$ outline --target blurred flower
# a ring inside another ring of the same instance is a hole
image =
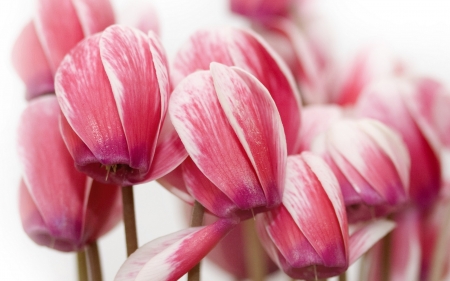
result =
[[[62,251],[78,251],[107,232],[118,223],[121,218],[121,211],[120,190],[118,186],[104,184],[94,181],[76,170],[73,165],[73,161],[61,137],[58,126],[59,107],[55,96],[45,96],[32,101],[23,113],[19,129],[19,156],[24,168],[19,197],[20,215],[25,232],[38,244]]]
[[[102,33],[87,38],[74,48],[61,64],[55,78],[56,94],[64,115],[61,124],[62,134],[77,168],[98,181],[127,185],[149,181],[160,177],[172,170],[184,160],[186,152],[175,131],[166,116],[170,88],[165,53],[159,41],[150,31],[149,37],[137,29],[115,25],[108,28]]]
[[[408,198],[410,159],[406,146],[398,134],[381,123],[370,119],[363,119],[359,120],[342,120],[334,124],[313,143],[312,150],[320,154],[331,168],[338,180],[342,191],[349,221],[354,222],[371,219],[375,217],[384,216],[396,210],[407,202]]]
[[[294,4],[295,0],[280,0],[276,1],[266,0],[230,0],[230,9],[235,13],[240,14],[254,20],[258,20],[262,21],[273,16],[287,15],[293,4]]]
[[[411,99],[413,99],[417,90],[415,85],[412,81],[405,78],[396,78],[380,81],[367,88],[361,95],[355,105],[355,115],[358,117],[367,117],[376,119],[398,132],[407,146],[411,159],[410,183],[409,192],[411,200],[421,207],[426,207],[431,206],[438,196],[441,186],[441,173],[439,159],[423,131],[416,121],[421,117],[414,113],[409,105]]]
[[[185,78],[174,91],[170,100],[169,113],[175,127],[190,156],[182,165],[184,183],[190,194],[212,213],[220,217],[229,217],[238,216],[245,219],[261,211],[272,208],[280,204],[284,185],[286,158],[286,142],[280,118],[276,107],[267,90],[258,80],[247,72],[235,67],[229,67],[212,62],[210,71],[198,71]]]
[[[26,97],[29,100],[40,95],[54,92],[54,86],[53,77],[60,63],[66,54],[80,41],[85,37],[104,30],[106,27],[114,23],[114,15],[112,7],[109,0],[38,0],[37,5],[36,14],[34,20],[27,24],[18,38],[13,48],[12,58],[14,67],[19,75],[25,83],[27,88]]]
[[[325,162],[317,156],[310,153],[305,152],[300,155],[288,157],[286,184],[282,205],[265,213],[260,214],[257,218],[258,231],[263,245],[268,253],[284,272],[293,278],[299,279],[314,280],[318,278],[326,278],[338,275],[346,271],[349,265],[355,261],[377,241],[395,227],[393,223],[386,221],[378,221],[358,227],[356,231],[349,237],[348,227],[344,204],[338,183],[332,172]]]

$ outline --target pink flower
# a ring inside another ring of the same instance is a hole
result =
[[[366,89],[359,98],[355,106],[355,115],[359,117],[367,117],[376,119],[398,132],[407,146],[411,159],[411,163],[409,195],[412,201],[422,207],[430,206],[436,200],[441,187],[441,173],[439,159],[431,144],[418,123],[420,116],[414,113],[410,106],[410,100],[414,98],[417,89],[414,83],[410,80],[397,78],[381,81]]]
[[[295,0],[280,0],[276,1],[266,0],[230,0],[230,7],[233,12],[240,14],[254,20],[263,20],[275,16],[287,15],[292,5],[294,4]]]
[[[210,62],[217,62],[229,66],[235,66],[239,67],[255,76],[267,89],[275,103],[280,114],[286,137],[288,154],[294,153],[298,148],[300,142],[299,133],[301,122],[301,110],[300,95],[297,89],[292,76],[287,67],[271,48],[257,35],[249,31],[246,31],[235,28],[226,28],[222,29],[201,30],[194,33],[178,52],[174,60],[172,75],[172,80],[175,87],[184,77],[198,70],[209,70]]]
[[[354,222],[371,219],[375,217],[384,216],[396,210],[407,202],[408,196],[410,161],[410,157],[406,146],[398,134],[381,123],[370,119],[362,119],[360,120],[343,120],[336,123],[313,142],[313,151],[320,153],[331,168],[338,180],[342,191],[349,221]]]
[[[59,106],[54,96],[45,96],[32,101],[23,113],[19,129],[19,156],[23,166],[23,179],[20,185],[19,203],[21,220],[25,231],[35,243],[63,251],[78,251],[107,232],[118,223],[121,218],[121,211],[120,190],[118,186],[99,183],[79,172],[74,168],[72,159],[61,137],[58,127]]]
[[[106,27],[114,23],[114,15],[112,7],[109,0],[38,0],[37,4],[36,17],[23,30],[14,46],[12,57],[14,67],[19,75],[25,83],[27,88],[26,97],[28,100],[40,95],[54,92],[53,79],[55,73],[60,63],[66,54],[80,41],[85,37],[104,30]]]
[[[231,217],[238,216],[244,219],[264,210],[272,208],[280,204],[284,185],[286,158],[286,142],[280,117],[274,103],[267,90],[255,77],[237,67],[228,67],[212,62],[210,71],[198,71],[185,78],[174,91],[170,101],[169,112],[173,123],[190,156],[182,165],[184,183],[189,193],[207,209],[219,217]]]
[[[128,185],[152,180],[160,177],[171,171],[185,159],[186,151],[166,116],[170,88],[165,54],[160,42],[151,31],[148,36],[136,29],[116,25],[108,28],[102,33],[87,38],[74,48],[61,64],[55,78],[56,94],[64,115],[61,121],[61,128],[64,139],[78,169],[99,181]]]
[[[393,229],[394,224],[387,221],[379,221],[359,227],[349,238],[347,221],[343,199],[338,183],[331,170],[322,159],[307,152],[300,155],[288,156],[286,183],[282,205],[258,216],[257,221],[258,230],[262,243],[269,255],[279,266],[286,273],[293,278],[311,280],[335,276],[342,273],[380,238]]]

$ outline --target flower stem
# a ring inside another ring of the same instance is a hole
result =
[[[450,206],[449,204],[445,213],[444,220],[442,228],[437,237],[431,262],[431,268],[429,277],[428,281],[437,281],[441,280],[443,272],[445,261],[445,256],[447,252],[447,248],[446,242],[448,238],[449,227],[450,217],[449,219],[450,210]]]
[[[102,276],[100,260],[98,249],[97,242],[94,242],[87,246],[86,251],[87,269],[88,267],[89,279],[91,281],[102,281]]]
[[[264,251],[260,243],[256,232],[255,223],[255,219],[249,219],[243,222],[245,237],[245,247],[246,255],[245,253],[246,262],[247,274],[251,281],[260,281],[264,280],[267,274],[266,262],[264,259]]]
[[[78,280],[81,281],[88,281],[87,268],[86,261],[86,257],[85,252],[86,251],[82,250],[78,252],[77,253],[77,258],[78,276]]]
[[[195,201],[192,213],[191,223],[191,227],[195,227],[203,225],[204,207],[197,201]],[[200,279],[200,266],[201,262],[200,262],[192,268],[188,273],[188,281],[199,281]]]
[[[347,281],[346,274],[346,272],[343,272],[339,277],[339,281]]]
[[[390,253],[391,247],[391,240],[392,238],[390,233],[389,233],[383,238],[382,242],[381,267],[382,267],[381,272],[382,281],[383,280],[390,280],[390,262],[391,262],[390,258],[391,252]]]
[[[127,249],[127,256],[130,256],[138,247],[137,235],[135,215],[134,198],[133,190],[133,186],[123,186],[122,189],[123,216],[125,229],[125,233]]]

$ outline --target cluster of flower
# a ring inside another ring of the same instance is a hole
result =
[[[150,242],[136,250],[123,264],[114,280],[177,280],[191,269],[218,244],[227,252],[215,260],[239,278],[247,277],[249,269],[242,266],[241,250],[229,251],[242,243],[241,222],[254,217],[258,236],[268,256],[266,273],[279,268],[292,278],[311,280],[339,275],[375,244],[367,260],[365,280],[427,280],[435,275],[438,281],[445,273],[446,255],[435,246],[447,242],[446,231],[446,179],[443,171],[450,121],[450,94],[440,83],[430,78],[417,76],[396,59],[375,57],[370,50],[365,50],[344,68],[337,65],[317,27],[317,22],[307,0],[261,1],[230,0],[231,11],[248,17],[255,31],[232,28],[207,29],[194,32],[173,59],[170,71],[164,49],[157,35],[157,23],[150,8],[140,10],[145,15],[133,26],[116,23],[109,0],[38,0],[37,16],[23,31],[16,43],[13,54],[14,66],[26,85],[28,105],[21,118],[19,153],[24,168],[20,197],[21,218],[25,231],[36,243],[63,251],[81,251],[116,225],[121,218],[120,195],[132,185],[155,180],[184,201],[204,208],[215,220],[205,226],[192,227]],[[390,253],[377,242],[390,232]],[[381,270],[387,255],[391,264],[391,270]]]

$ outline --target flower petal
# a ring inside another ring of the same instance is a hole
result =
[[[267,207],[270,208],[281,203],[281,199],[283,191],[287,153],[286,148],[286,142],[282,124],[276,107],[270,95],[261,83],[248,73],[238,68],[231,68],[215,63],[211,63],[211,73],[213,78],[219,101],[233,129],[244,148],[257,174],[258,178],[267,200]]]
[[[75,9],[81,25],[83,32],[86,37],[91,35],[102,31],[115,22],[113,8],[109,0],[72,0]]]
[[[84,220],[85,202],[90,185],[90,180],[83,174],[74,169],[73,161],[60,135],[58,124],[59,107],[55,96],[45,96],[32,101],[22,114],[19,130],[19,157],[24,169],[24,182],[38,210],[47,227],[51,237],[63,240],[72,245],[74,251],[80,244]]]
[[[347,223],[343,199],[336,179],[329,168],[324,161],[310,153],[305,152],[300,155],[288,157],[286,186],[283,198],[283,204],[291,215],[299,228],[323,260],[323,265],[328,266],[348,267],[347,251]]]
[[[130,159],[130,167],[138,169],[143,173],[148,172],[154,153],[161,124],[161,97],[158,85],[158,79],[156,75],[148,37],[139,30],[123,26],[116,25],[110,27],[103,32],[100,42],[100,48],[101,58],[110,82],[127,142]]]
[[[145,33],[152,31],[159,35],[160,31],[159,21],[157,12],[154,6],[151,2],[145,1],[133,1],[123,10],[119,11],[118,16],[118,23],[122,25],[132,26],[140,30]]]
[[[24,28],[14,44],[12,55],[12,62],[15,69],[19,76],[26,83],[26,99],[29,100],[43,94],[54,92],[54,87],[53,74],[36,33],[35,26],[31,20]]]
[[[163,280],[172,281],[177,280],[186,273],[202,259],[236,224],[236,221],[222,219],[208,226],[186,229],[160,238],[152,241],[146,244],[140,248],[128,258],[119,270],[114,280],[117,281],[142,281],[146,280],[163,281]]]
[[[126,141],[109,81],[107,77],[101,61],[99,48],[100,34],[88,38],[82,42],[64,59],[55,77],[55,85],[56,93],[61,109],[69,123],[75,132],[97,158],[99,162],[105,165],[112,165],[120,163],[129,163],[129,155]]]
[[[348,264],[353,264],[356,260],[370,248],[378,241],[388,233],[395,228],[395,223],[391,221],[385,220],[378,220],[371,222],[367,223],[357,230],[350,236],[349,241],[349,257],[350,263]]]
[[[219,103],[214,87],[212,78],[209,72],[200,71],[190,75],[174,90],[170,102],[169,111],[172,122],[192,159],[206,177],[232,200],[241,209],[247,209],[266,205],[266,200],[254,170],[243,148],[229,123]]]
[[[36,30],[44,51],[48,59],[49,64],[54,74],[66,54],[80,41],[84,38],[83,31],[75,9],[71,0],[63,0],[59,1],[49,0],[39,0],[37,3],[37,14],[35,20]]]

